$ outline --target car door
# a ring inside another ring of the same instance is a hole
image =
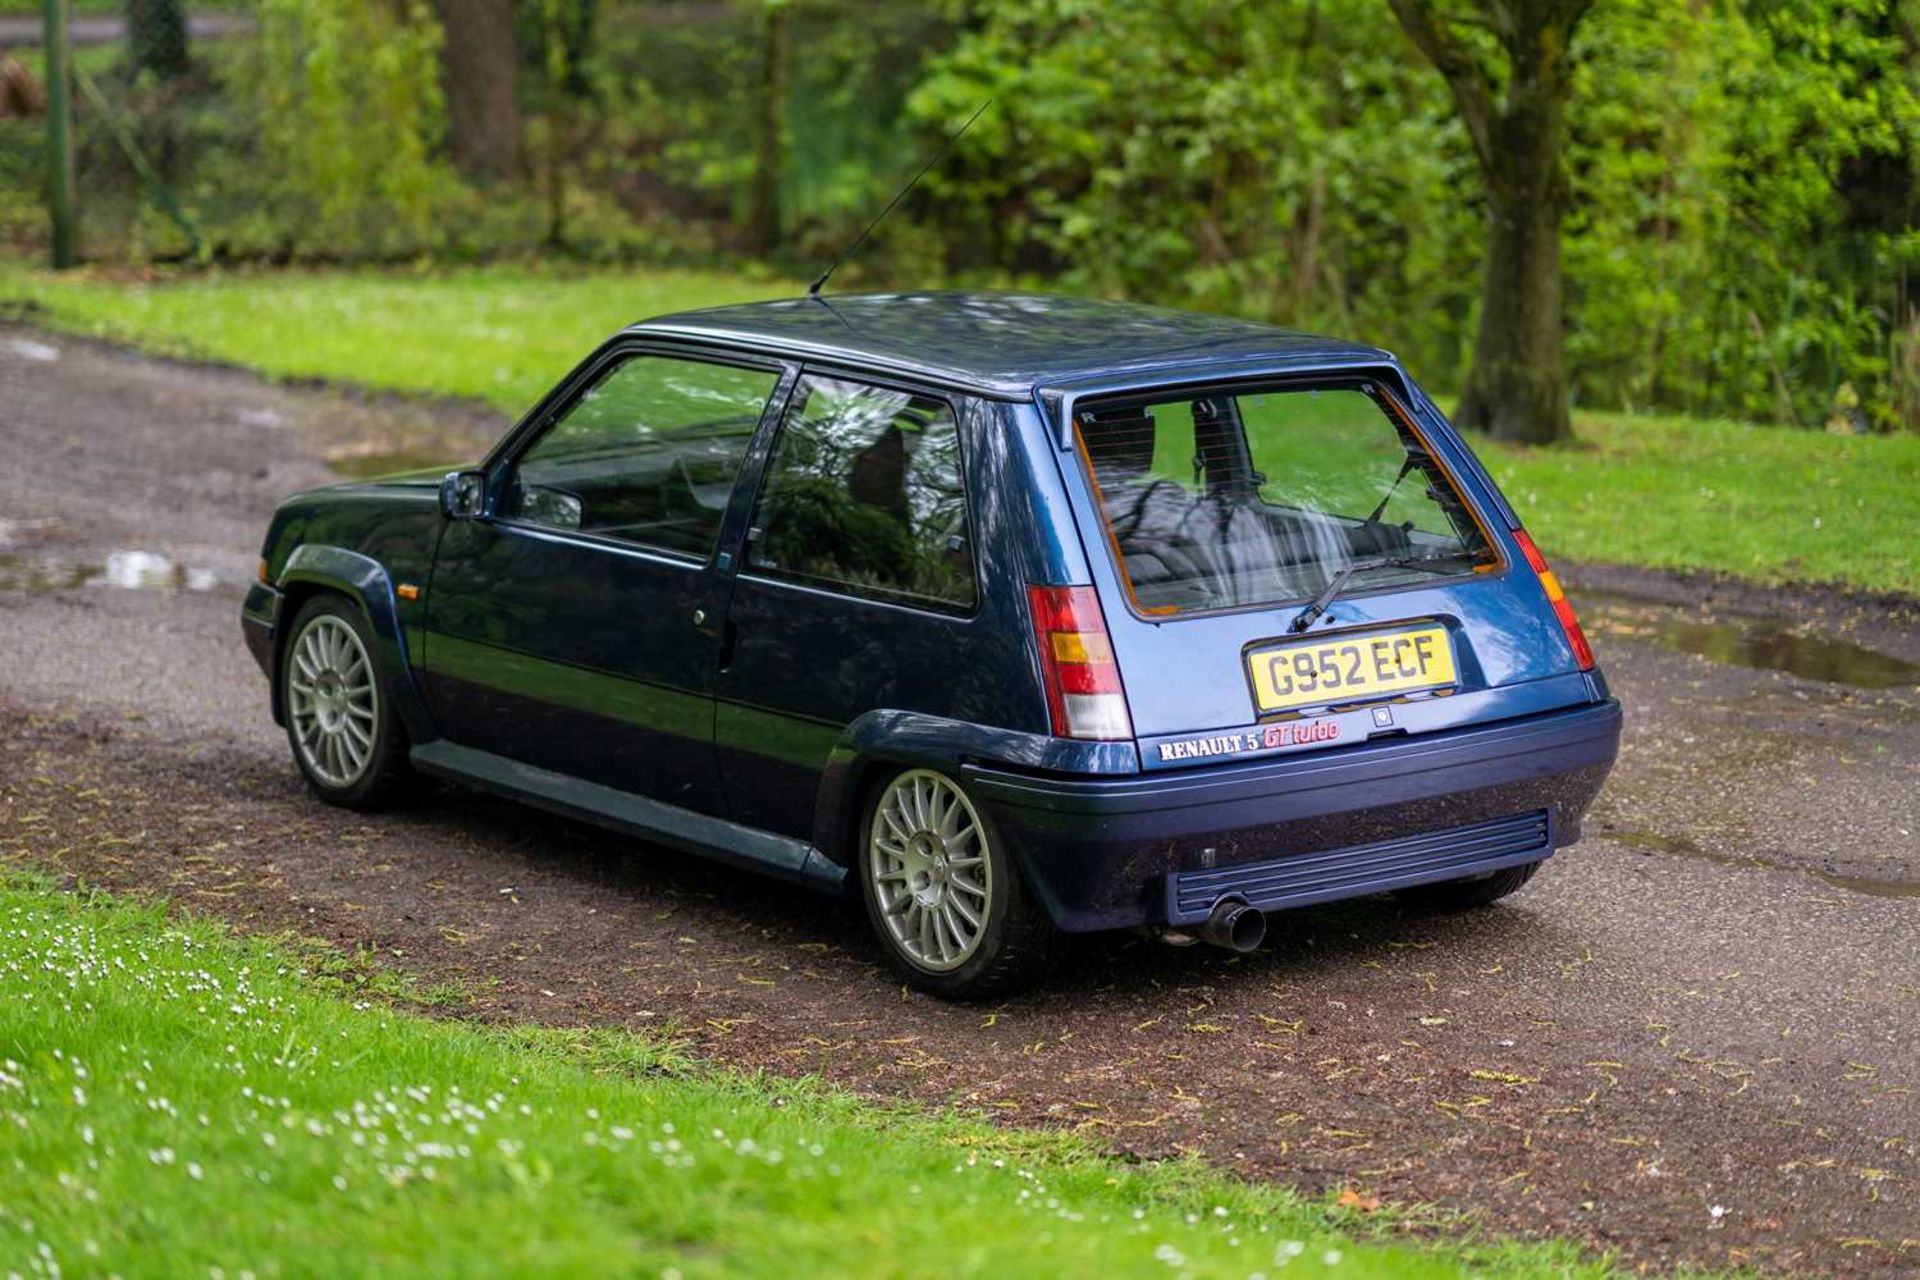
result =
[[[606,352],[542,426],[516,441],[488,475],[489,509],[481,518],[451,522],[443,532],[428,593],[425,669],[434,715],[449,740],[708,814],[723,808],[712,746],[712,687],[729,579],[715,561],[742,464],[785,370],[777,362],[634,347]]]
[[[886,708],[946,714],[975,670],[990,669],[975,654],[984,630],[976,623],[978,593],[955,404],[942,395],[809,370],[798,381],[770,450],[751,517],[728,613],[729,640],[716,686],[716,744],[730,814],[736,821],[794,837],[811,837],[821,775],[846,726],[866,710]]]

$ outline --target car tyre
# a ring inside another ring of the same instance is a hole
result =
[[[859,832],[857,870],[869,920],[892,966],[915,988],[949,999],[969,1000],[1009,994],[1033,986],[1046,976],[1064,954],[1066,940],[1029,889],[984,816],[974,806],[957,781],[934,769],[908,769],[892,775],[871,789]]]
[[[326,803],[363,812],[389,807],[402,796],[413,777],[408,761],[410,743],[388,695],[387,673],[381,668],[372,632],[359,608],[343,597],[327,593],[308,600],[295,615],[280,661],[281,702],[286,733],[297,766],[313,793]]]
[[[1531,880],[1542,864],[1537,861],[1470,878],[1410,887],[1394,891],[1396,896],[1407,902],[1430,909],[1444,911],[1464,911],[1486,906],[1515,892]]]

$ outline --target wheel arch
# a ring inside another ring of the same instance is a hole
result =
[[[964,788],[962,765],[982,762],[1069,773],[1109,774],[1138,772],[1138,758],[1133,744],[1074,741],[898,709],[875,709],[859,716],[845,728],[823,771],[816,803],[813,844],[819,855],[844,873],[858,865],[858,837],[867,801],[879,780],[905,769],[923,767],[945,772]]]
[[[335,546],[305,543],[292,552],[277,581],[282,594],[278,615],[287,621],[274,634],[271,703],[275,723],[284,724],[285,711],[281,678],[285,652],[299,610],[318,595],[338,595],[356,605],[370,628],[383,679],[383,692],[398,713],[411,741],[418,743],[438,737],[415,676],[389,573],[379,562],[364,554]]]

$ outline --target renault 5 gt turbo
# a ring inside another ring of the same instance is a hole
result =
[[[300,772],[323,801],[363,810],[394,800],[417,774],[448,779],[863,902],[881,948],[910,983],[950,998],[1005,992],[1040,979],[1071,934],[1133,927],[1243,950],[1259,945],[1271,912],[1384,892],[1442,909],[1482,907],[1521,888],[1557,849],[1571,844],[1616,755],[1622,715],[1549,565],[1472,451],[1387,351],[1266,326],[1139,305],[1007,293],[922,293],[802,299],[683,313],[630,326],[588,356],[471,468],[341,485],[290,497],[273,516],[242,622]]]

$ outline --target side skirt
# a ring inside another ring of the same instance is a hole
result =
[[[847,871],[804,841],[774,834],[440,739],[414,745],[409,761],[423,773],[466,784],[569,817],[580,819],[615,831],[657,841],[694,854],[838,895],[848,892]]]

